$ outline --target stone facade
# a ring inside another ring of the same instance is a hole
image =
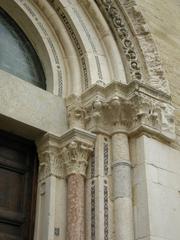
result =
[[[180,117],[179,113],[178,80],[179,73],[178,66],[180,54],[178,52],[180,29],[180,5],[177,0],[169,1],[119,0],[0,0],[0,6],[11,16],[23,30],[33,45],[42,63],[46,79],[46,91],[30,84],[0,69],[0,93],[1,97],[0,116],[1,129],[13,132],[23,137],[31,139],[36,143],[39,161],[36,216],[34,240],[176,240],[180,239],[179,225],[180,221],[180,162],[179,127]]]

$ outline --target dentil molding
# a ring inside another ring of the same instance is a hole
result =
[[[140,132],[146,132],[158,136],[167,140],[174,140],[175,136],[174,109],[171,104],[170,96],[161,91],[155,89],[149,86],[143,84],[137,81],[135,81],[127,85],[119,82],[114,82],[105,87],[97,85],[93,86],[79,97],[73,95],[66,99],[67,111],[69,126],[71,127],[80,126],[85,128],[86,130],[94,132],[105,132],[108,134],[112,134],[118,131],[127,133],[129,135],[136,134]]]

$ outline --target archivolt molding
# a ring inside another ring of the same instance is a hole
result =
[[[79,61],[81,65],[82,79],[83,79],[82,84],[82,90],[87,89],[90,85],[94,83],[105,84],[110,82],[110,78],[108,68],[107,60],[104,55],[105,55],[103,48],[98,39],[97,35],[94,30],[80,6],[80,5],[73,1],[67,1],[65,4],[63,1],[51,0],[47,0],[50,4],[56,12],[56,13],[64,24],[65,27],[70,36],[75,47],[79,57]]]
[[[115,36],[120,47],[120,50],[124,52],[126,63],[128,63],[128,69],[130,74],[130,78],[129,81],[137,80],[142,81],[143,76],[142,71],[140,68],[139,60],[137,55],[137,51],[135,49],[135,45],[134,45],[131,32],[128,26],[122,13],[115,3],[116,2],[110,1],[101,0],[99,1],[97,0],[96,2],[104,14],[104,15],[112,28],[114,30]]]
[[[87,14],[85,8],[89,9],[89,13],[92,21],[94,12],[97,17],[97,10],[94,6],[95,2],[100,10],[99,14],[104,16],[111,30],[109,33],[105,25],[102,26],[102,30],[100,31],[98,26],[99,36],[103,37],[102,34],[111,33],[112,31],[116,40],[116,43],[119,49],[119,56],[121,55],[126,73],[126,82],[139,81],[149,85],[161,91],[169,93],[168,82],[164,79],[163,72],[156,47],[143,17],[134,0],[129,1],[119,0],[100,0],[90,1],[78,0],[78,2],[70,0],[66,2],[55,0],[47,0],[56,12],[56,13],[64,24],[73,42],[79,57],[81,68],[83,83],[82,89],[86,89],[93,83],[108,83],[103,77],[108,74],[106,73],[100,55],[105,53],[106,57],[106,61],[110,63],[112,59],[108,59],[110,57],[105,50],[103,45],[100,52],[96,41],[94,37],[98,39],[98,36],[92,34],[94,30],[94,26],[98,24],[84,21]],[[110,82],[117,79],[112,78],[118,74],[110,74],[111,70],[111,66],[109,64],[109,76],[111,76]],[[91,59],[88,58],[88,52],[93,53]],[[82,11],[81,5],[84,6],[84,14]],[[91,29],[87,26],[91,24]],[[96,16],[94,20],[96,22]]]
[[[89,1],[79,0],[75,1],[47,0],[43,1],[33,0],[42,16],[36,12],[38,12],[30,1],[20,0],[13,0],[26,13],[38,30],[49,52],[49,56],[51,59],[51,66],[53,70],[53,81],[57,78],[58,94],[66,96],[72,93],[78,94],[90,87],[93,83],[97,83],[103,85],[113,81],[118,81],[125,83],[136,81],[142,82],[164,92],[169,93],[168,85],[163,76],[163,72],[155,45],[145,23],[145,22],[134,1],[114,0],[99,0]],[[124,67],[118,68],[119,75],[123,75],[126,71],[126,79],[116,79],[117,71],[115,73],[116,59],[119,66],[121,63],[121,56]],[[114,51],[119,48],[117,56],[110,56],[108,48],[110,45]],[[113,44],[109,45],[103,38],[106,34],[111,37]],[[101,20],[97,23],[93,22],[93,15],[95,12],[95,22],[98,17],[98,10]],[[67,56],[68,49],[72,49],[73,56]],[[68,33],[69,35],[70,43],[66,43],[67,37],[64,36]],[[100,29],[99,23],[103,23],[102,29]],[[61,28],[63,23],[66,33]],[[65,90],[62,89],[63,81]],[[87,14],[88,9],[90,9],[89,13]],[[59,35],[63,35],[62,39]]]
[[[149,85],[167,93],[169,93],[169,89],[168,82],[164,78],[163,70],[161,64],[157,49],[142,14],[138,8],[136,4],[135,0],[95,0],[101,10],[109,23],[114,34],[117,40],[117,43],[121,43],[121,48],[124,52],[126,60],[126,63],[128,63],[131,77],[131,81],[134,80],[139,80]]]

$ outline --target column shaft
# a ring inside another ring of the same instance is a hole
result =
[[[128,138],[126,134],[118,133],[112,136],[112,165],[113,187],[114,208],[115,226],[115,240],[134,240],[133,225],[133,217],[132,202],[131,171],[131,166],[129,156],[129,149]]]
[[[68,197],[67,222],[67,230],[68,240],[83,240],[85,239],[84,230],[84,177],[80,175],[74,174],[68,176]]]

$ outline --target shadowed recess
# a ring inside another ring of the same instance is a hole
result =
[[[32,45],[24,33],[12,18],[0,7],[0,69],[1,69],[14,75],[34,85],[44,89],[46,88],[45,78],[42,66],[37,54],[34,49]]]

